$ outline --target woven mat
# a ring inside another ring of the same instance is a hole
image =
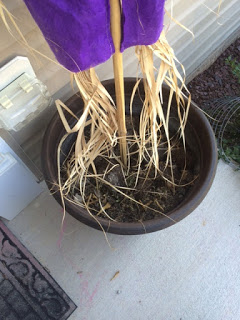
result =
[[[45,270],[30,253],[14,236],[4,224],[0,220],[0,320],[63,320],[68,318],[76,308],[76,306],[50,275]]]

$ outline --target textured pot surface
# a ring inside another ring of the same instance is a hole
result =
[[[182,203],[168,214],[173,220],[177,222],[183,219],[195,209],[205,197],[213,181],[215,175],[217,162],[217,152],[214,134],[208,121],[202,112],[191,104],[189,113],[188,122],[185,133],[187,141],[191,139],[190,143],[198,153],[200,170],[199,177],[196,181],[191,189],[186,195]],[[45,179],[48,186],[56,200],[61,204],[61,197],[56,186],[58,182],[57,175],[57,148],[62,136],[66,133],[58,114],[57,112],[50,122],[44,137],[42,151],[42,166]],[[119,234],[142,234],[157,231],[173,225],[173,221],[166,217],[160,216],[160,217],[144,222],[144,227],[140,222],[128,223],[113,222],[102,218],[97,218],[106,232]],[[89,215],[87,211],[72,203],[66,201],[66,211],[80,221],[96,229],[100,229],[99,224]],[[74,113],[80,115],[82,111],[83,104],[79,96],[75,95],[65,103]],[[128,108],[132,90],[136,82],[136,78],[125,78],[126,111]],[[106,88],[113,98],[115,98],[114,80],[108,80],[103,83]],[[69,150],[72,144],[76,138],[76,134],[71,134],[65,143],[67,149]],[[133,108],[138,115],[141,107],[141,100],[137,98]],[[168,88],[162,91],[166,102],[168,95]],[[144,96],[143,86],[141,84],[140,89],[141,95]],[[71,117],[69,114],[65,116],[71,123]],[[137,105],[139,100],[139,106]]]

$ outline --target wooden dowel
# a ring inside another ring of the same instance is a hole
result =
[[[110,0],[111,24],[111,32],[115,49],[115,52],[113,56],[113,62],[115,85],[116,100],[117,110],[118,132],[119,137],[120,153],[122,162],[126,167],[127,163],[127,149],[126,134],[125,111],[125,98],[124,85],[123,70],[122,53],[120,52],[121,38],[121,9],[119,0]]]

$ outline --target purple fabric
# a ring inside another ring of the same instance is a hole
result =
[[[37,23],[59,62],[71,71],[76,72],[95,66],[109,59],[114,52],[114,48],[111,36],[109,24],[110,18],[110,8],[108,0],[24,0],[33,17]]]
[[[155,43],[158,39],[163,28],[164,6],[165,0],[122,0],[122,24],[123,26],[121,50],[122,51],[129,47],[139,45],[149,45]]]
[[[114,52],[114,47],[110,30],[110,9],[109,0],[24,0],[33,17],[37,23],[59,62],[70,71],[76,72],[85,70],[104,62],[109,59]],[[163,24],[164,4],[165,0],[122,0],[122,35],[121,52],[130,46],[152,44],[158,40]]]

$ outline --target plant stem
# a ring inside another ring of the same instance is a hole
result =
[[[121,36],[121,11],[120,4],[119,0],[110,0],[111,24],[111,32],[115,49],[115,52],[113,56],[113,63],[115,84],[116,100],[117,110],[117,114],[118,130],[120,150],[121,159],[124,165],[127,166],[127,151],[126,134],[125,111],[125,100],[124,85],[123,70],[122,53],[120,52]]]

